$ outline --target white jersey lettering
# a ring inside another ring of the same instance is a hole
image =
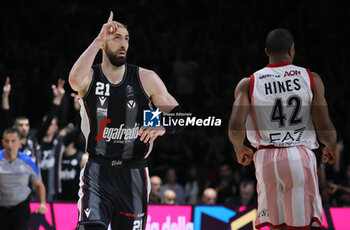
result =
[[[310,107],[313,96],[312,90],[313,84],[313,79],[311,74],[307,69],[287,63],[280,66],[268,66],[254,73],[251,77],[251,81],[250,94],[252,107],[247,119],[246,126],[248,139],[254,147],[274,145],[277,146],[292,146],[303,145],[311,149],[318,148],[318,144],[310,113]]]

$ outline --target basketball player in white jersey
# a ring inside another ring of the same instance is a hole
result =
[[[329,117],[326,101],[324,95],[324,85],[319,75],[301,67],[292,64],[295,52],[293,38],[290,32],[284,29],[275,29],[269,33],[266,39],[266,53],[269,58],[269,64],[264,68],[256,72],[248,78],[242,79],[235,89],[235,99],[229,124],[229,138],[233,145],[238,162],[243,165],[248,165],[253,160],[255,165],[257,181],[258,205],[255,227],[260,228],[264,226],[268,226],[273,229],[291,229],[295,228],[302,229],[316,228],[321,229],[322,223],[322,209],[321,198],[319,194],[315,154],[310,150],[319,148],[316,137],[325,145],[322,155],[322,162],[334,163],[336,151],[336,131]],[[252,146],[258,149],[254,155],[253,150],[244,145],[244,140],[246,135]]]

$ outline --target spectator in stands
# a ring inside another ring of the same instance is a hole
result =
[[[60,79],[59,79],[56,87],[55,85],[52,86],[54,97],[54,104],[57,108],[54,113],[49,114],[44,117],[43,123],[48,125],[45,133],[41,140],[36,142],[39,144],[38,154],[39,162],[39,169],[44,183],[46,188],[47,196],[47,201],[52,201],[54,197],[57,193],[58,187],[58,173],[59,169],[58,160],[59,154],[62,150],[62,146],[58,137],[58,133],[59,127],[58,122],[58,110],[65,92],[64,87],[65,81]]]
[[[193,205],[197,203],[197,199],[199,194],[200,188],[200,184],[198,178],[198,170],[196,165],[192,165],[190,169],[190,179],[185,185],[185,196],[186,204],[188,204]]]
[[[81,138],[80,134],[81,132],[79,127],[80,125],[80,117],[79,115],[80,105],[78,102],[78,96],[73,93],[70,95],[74,98],[73,103],[74,110],[76,119],[74,119],[75,124],[70,123],[67,127],[59,131],[58,138],[59,143],[57,144],[58,148],[55,148],[55,154],[57,161],[57,170],[58,176],[57,191],[58,193],[56,198],[60,200],[71,201],[77,201],[79,197],[78,195],[79,187],[80,170],[84,167],[87,160],[88,155],[84,153],[84,145]]]
[[[160,180],[162,179],[158,176],[155,175],[150,178],[151,184],[151,191],[149,197],[149,204],[160,204],[160,196],[162,180]]]
[[[13,127],[19,130],[21,137],[21,142],[22,144],[19,150],[33,159],[36,163],[39,173],[46,188],[47,196],[47,201],[52,201],[54,195],[57,189],[57,176],[58,166],[55,167],[56,158],[53,150],[57,147],[58,141],[54,138],[58,129],[58,121],[57,117],[59,112],[59,107],[65,92],[64,87],[65,80],[59,79],[57,85],[52,85],[52,91],[54,96],[52,105],[50,111],[45,117],[43,122],[37,131],[31,136],[29,136],[30,126],[28,117],[20,116],[14,119]],[[9,95],[11,91],[10,79],[7,77],[2,96],[2,109],[10,114]],[[11,124],[11,115],[7,115],[4,117],[10,120],[1,121],[7,124]]]
[[[233,204],[233,205],[242,206],[247,206],[256,205],[255,185],[255,181],[245,180],[240,183],[240,185],[239,198],[234,201]]]
[[[61,200],[70,201],[77,201],[79,197],[78,198],[79,182],[80,170],[85,164],[82,158],[84,154],[82,150],[82,146],[79,133],[80,133],[80,129],[77,127],[66,127],[60,131],[58,140],[60,140],[60,152],[56,152],[55,155],[57,155],[58,163],[58,175],[59,179],[58,184],[58,192],[57,199]]]
[[[15,118],[13,123],[13,127],[19,130],[21,136],[21,140],[22,144],[20,150],[22,152],[29,156],[36,162],[37,166],[39,166],[38,151],[39,147],[38,146],[41,141],[42,141],[52,122],[51,122],[53,118],[58,116],[58,108],[60,105],[64,94],[64,90],[63,88],[64,84],[64,80],[59,80],[57,85],[52,85],[52,90],[54,97],[52,105],[47,117],[46,121],[42,123],[38,130],[34,134],[30,136],[30,123],[29,119],[25,116],[19,116]],[[12,117],[10,113],[10,108],[9,97],[11,90],[10,78],[7,76],[3,91],[2,98],[2,102],[1,106],[4,114],[3,116],[5,118],[1,121],[4,127],[8,128],[12,122]]]
[[[350,205],[350,164],[348,164],[345,173],[345,178],[343,178],[342,183],[338,184],[330,183],[328,185],[328,191],[330,194],[334,194],[337,196],[333,197],[334,199],[333,204],[338,205],[346,206]]]
[[[178,204],[177,202],[176,204],[176,198],[177,196],[175,191],[171,189],[166,189],[163,194],[161,201],[161,204],[171,205]]]
[[[219,168],[219,179],[211,184],[210,187],[214,188],[218,193],[217,202],[219,204],[225,204],[232,203],[235,196],[237,197],[239,193],[238,187],[239,185],[234,181],[232,169],[228,163],[223,163]]]
[[[180,184],[176,183],[176,174],[175,169],[171,168],[169,168],[166,173],[166,183],[162,186],[161,191],[161,198],[163,195],[165,190],[171,189],[172,190],[176,193],[176,198],[175,203],[181,205],[185,204],[184,195],[184,190],[182,186]]]
[[[212,188],[206,188],[203,193],[202,197],[202,201],[201,205],[216,205],[217,197],[217,191]]]

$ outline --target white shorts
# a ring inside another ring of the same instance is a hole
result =
[[[256,228],[260,228],[264,226],[269,226],[274,228],[287,227],[287,229],[308,229],[311,227],[321,228],[322,224],[322,207],[321,198],[319,192],[316,164],[316,159],[314,153],[303,146],[285,148],[270,148],[258,150],[254,156],[254,162],[256,170],[258,199],[258,207],[256,220],[255,222]]]

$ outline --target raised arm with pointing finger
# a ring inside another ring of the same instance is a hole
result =
[[[163,126],[151,127],[144,127],[144,116],[147,112],[154,113],[149,124],[155,124],[159,111],[166,112],[183,112],[174,97],[170,95],[161,79],[155,72],[126,62],[130,37],[126,26],[113,20],[113,13],[111,12],[107,23],[103,25],[99,34],[79,58],[73,66],[69,76],[69,81],[73,89],[78,92],[80,106],[81,122],[81,128],[86,145],[86,151],[90,156],[83,172],[83,178],[80,184],[83,185],[79,203],[79,227],[83,226],[87,229],[105,229],[111,220],[112,229],[143,229],[146,223],[146,216],[149,188],[149,180],[147,162],[147,158],[152,149],[154,140],[166,132],[175,133],[181,131],[181,127],[168,127],[166,131]],[[102,64],[92,65],[99,50],[102,50]],[[100,178],[104,178],[101,182]]]
[[[95,58],[100,49],[103,51],[103,62],[106,58],[105,51],[107,42],[115,39],[115,35],[118,31],[118,28],[124,28],[124,26],[117,22],[113,21],[113,12],[111,12],[108,21],[103,25],[99,34],[91,44],[84,52],[79,58],[73,66],[70,72],[69,77],[69,82],[73,90],[77,91],[82,98],[85,95],[88,87],[91,81],[93,75],[93,71],[91,67],[93,64]]]

